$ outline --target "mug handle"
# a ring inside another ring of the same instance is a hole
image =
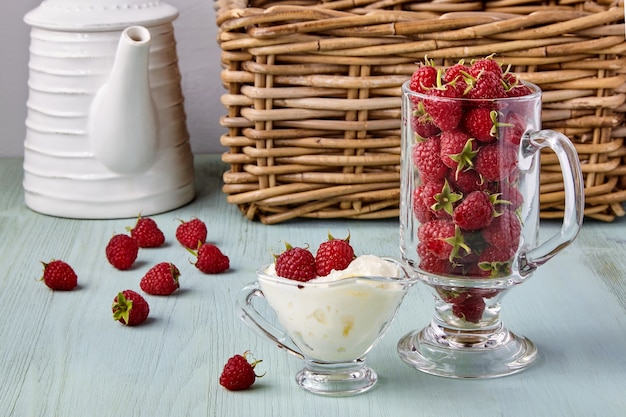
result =
[[[585,201],[583,176],[577,152],[571,141],[564,135],[558,132],[550,130],[541,130],[528,133],[526,139],[529,145],[525,147],[525,151],[531,154],[546,148],[552,149],[556,154],[563,174],[565,197],[565,204],[563,222],[560,231],[538,246],[520,255],[520,274],[525,275],[533,271],[539,266],[551,259],[554,255],[567,246],[575,239],[583,222]]]
[[[260,288],[258,283],[251,283],[243,288],[239,293],[237,300],[237,307],[240,313],[240,317],[245,324],[259,335],[267,338],[276,343],[278,347],[284,349],[289,353],[303,360],[304,356],[292,342],[288,334],[276,327],[260,314],[254,305],[253,300],[258,297],[265,299],[264,295]]]

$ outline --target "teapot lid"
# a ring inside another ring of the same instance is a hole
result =
[[[119,30],[135,25],[151,26],[173,21],[178,15],[177,8],[156,0],[43,0],[40,5],[26,14],[23,19],[28,25],[52,30],[75,31],[100,31]]]

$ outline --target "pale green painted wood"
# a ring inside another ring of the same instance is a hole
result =
[[[282,249],[282,240],[314,246],[321,242],[329,231],[340,237],[349,230],[357,253],[399,256],[397,220],[369,221],[298,221],[270,226],[245,220],[236,207],[228,205],[220,188],[223,165],[217,155],[196,157],[198,199],[186,207],[154,217],[168,237],[165,248],[141,250],[135,269],[123,272],[112,269],[104,258],[104,246],[113,232],[122,232],[134,219],[95,221],[54,218],[32,212],[23,204],[21,159],[0,159],[0,304],[3,316],[0,322],[0,415],[14,417],[47,416],[216,416],[225,417],[274,416],[626,416],[626,218],[607,224],[587,220],[578,239],[504,300],[503,318],[510,329],[532,338],[541,352],[538,363],[522,374],[491,380],[453,380],[425,375],[406,367],[397,357],[395,347],[401,335],[428,324],[434,301],[422,285],[412,288],[385,338],[367,358],[380,377],[379,386],[365,395],[348,398],[323,398],[303,392],[292,381],[299,361],[252,333],[237,317],[234,299],[240,288],[254,279],[254,269]],[[181,291],[170,297],[147,297],[151,307],[151,320],[144,326],[129,329],[111,320],[110,303],[119,289],[139,289],[139,279],[150,266],[160,261],[172,261],[181,269]],[[210,241],[219,245],[230,257],[232,269],[228,274],[214,276],[202,275],[190,263],[191,256],[179,246],[173,237],[178,218],[186,219],[196,215],[208,223]],[[257,370],[267,373],[250,391],[234,393],[221,389],[217,379],[226,358],[249,348],[263,361]],[[73,265],[79,276],[80,287],[71,293],[52,292],[39,282],[40,262],[62,257]],[[557,230],[558,222],[544,222],[543,237]]]

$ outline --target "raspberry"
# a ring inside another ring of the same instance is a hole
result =
[[[427,62],[427,63],[419,67],[412,75],[410,82],[410,89],[415,92],[424,93],[436,85],[437,77],[437,69],[433,66],[431,62]]]
[[[127,326],[134,326],[142,323],[147,319],[150,310],[149,305],[143,297],[135,291],[129,290],[124,290],[115,297],[112,305],[113,319]]]
[[[440,142],[439,137],[432,137],[427,140],[418,142],[413,148],[412,155],[413,161],[417,168],[422,179],[426,181],[433,180],[437,180],[445,177],[448,168],[441,159],[440,152]]]
[[[460,62],[451,66],[446,69],[443,78],[445,82],[451,83],[456,81],[461,80],[465,77],[464,73],[468,73],[469,67],[462,62]]]
[[[201,220],[197,218],[194,218],[186,222],[181,220],[181,224],[177,227],[175,235],[180,244],[189,249],[197,249],[199,245],[206,243],[207,233],[207,228],[205,223]]]
[[[420,225],[418,229],[418,239],[429,252],[441,259],[447,259],[452,263],[454,259],[472,251],[465,242],[460,230],[452,221],[442,220],[435,220]]]
[[[178,269],[174,264],[166,262],[162,262],[149,269],[140,282],[141,289],[145,292],[152,295],[168,295],[179,289],[179,279],[180,273]]]
[[[502,80],[500,76],[493,72],[483,71],[472,80],[469,84],[469,90],[467,93],[467,97],[473,99],[493,99],[506,97],[507,94],[502,83]]]
[[[528,124],[526,118],[522,114],[513,112],[509,112],[506,116],[502,129],[502,138],[505,143],[511,144],[516,146],[520,144],[521,139],[527,128]]]
[[[511,261],[515,253],[515,249],[510,247],[488,246],[481,254],[479,258],[478,266],[483,273],[481,274],[486,277],[501,277],[511,275]]]
[[[335,239],[329,234],[329,240],[320,244],[315,257],[316,272],[317,276],[327,276],[333,269],[338,271],[346,269],[355,257],[354,251],[349,242],[349,235],[345,240]]]
[[[65,262],[60,260],[53,260],[48,263],[41,262],[43,266],[43,275],[41,279],[50,289],[55,290],[68,291],[74,289],[77,285],[77,275],[71,266]]]
[[[156,222],[151,218],[139,216],[136,225],[132,228],[126,228],[130,232],[130,236],[136,240],[139,247],[142,248],[152,248],[161,246],[166,241],[163,233],[159,228]]]
[[[472,169],[466,169],[468,170],[463,170],[456,173],[449,173],[448,180],[452,187],[464,194],[468,194],[474,191],[483,191],[487,189],[487,182],[483,180],[476,170]]]
[[[488,143],[494,142],[497,138],[498,117],[498,112],[487,107],[475,107],[467,110],[462,122],[464,128],[470,136],[481,142]]]
[[[489,57],[482,58],[475,61],[471,64],[467,72],[472,76],[477,77],[481,74],[487,72],[492,73],[499,78],[503,78],[503,72],[501,66],[492,56],[487,56]]]
[[[420,103],[417,108],[422,110],[416,110],[411,118],[411,127],[416,135],[420,138],[425,139],[430,138],[439,134],[440,130],[433,122],[431,116],[424,114],[423,105]]]
[[[443,85],[439,84],[437,88],[433,88],[427,92],[428,97],[424,99],[423,103],[426,111],[430,116],[437,127],[443,131],[447,131],[455,129],[459,125],[463,112],[462,104],[456,100],[446,100],[450,98],[453,99],[459,98],[463,95],[460,89],[450,84]]]
[[[438,257],[428,250],[423,243],[419,243],[417,251],[420,258],[419,268],[426,272],[438,275],[445,275],[451,272],[453,268],[451,263],[446,259],[442,259]]]
[[[107,259],[111,265],[120,270],[126,270],[130,268],[137,258],[139,247],[137,241],[129,236],[124,234],[117,234],[112,237],[106,247],[105,251]]]
[[[195,265],[197,269],[206,274],[216,274],[224,272],[230,268],[229,258],[225,255],[222,252],[217,246],[206,242],[198,247],[197,251],[195,251],[188,249],[191,253],[197,256],[197,259]]]
[[[482,297],[470,296],[460,303],[456,303],[452,305],[452,311],[454,315],[468,322],[474,323],[478,323],[482,317],[484,311],[486,306],[484,299]]]
[[[316,270],[315,257],[307,248],[293,247],[286,242],[286,250],[283,252],[276,258],[275,265],[277,275],[281,277],[298,281],[305,282],[315,278],[316,274]]]
[[[422,196],[424,203],[431,211],[436,218],[446,219],[450,219],[453,212],[454,206],[462,197],[462,194],[454,193],[446,179],[442,180],[426,183],[422,191]]]
[[[416,218],[420,223],[424,223],[434,219],[434,215],[429,207],[425,204],[423,195],[425,187],[423,184],[413,190],[413,212]]]
[[[257,377],[261,377],[264,375],[256,375],[254,369],[261,360],[253,360],[253,362],[249,362],[247,358],[250,352],[246,351],[241,355],[235,355],[227,361],[219,378],[220,385],[229,390],[234,391],[246,389],[253,385]]]
[[[440,151],[441,159],[446,166],[455,170],[458,172],[474,165],[473,159],[477,153],[477,146],[476,141],[463,131],[457,130],[452,131],[442,132],[441,136]]]
[[[514,148],[505,146],[499,147],[496,143],[480,147],[474,161],[474,166],[481,176],[488,181],[499,181],[509,176],[516,168],[517,162],[516,152]]]
[[[482,235],[486,242],[493,246],[499,247],[514,248],[516,249],[520,241],[521,229],[521,224],[516,214],[512,211],[506,210],[497,217],[495,217],[489,226],[482,230]]]
[[[522,83],[517,75],[510,73],[505,73],[503,77],[506,86],[505,88],[507,97],[519,97],[529,95],[534,92],[526,85]]]
[[[478,230],[488,226],[492,221],[494,214],[494,208],[492,203],[488,194],[482,191],[473,191],[465,197],[461,203],[454,209],[453,220],[461,229],[472,231]]]

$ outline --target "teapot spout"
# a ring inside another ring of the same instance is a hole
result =
[[[158,116],[151,94],[149,82],[149,57],[151,38],[149,30],[141,26],[130,26],[122,32],[114,62],[109,79],[97,92],[91,106],[88,125],[90,145],[96,159],[113,172],[124,175],[130,175],[144,172],[154,164],[157,155],[159,140]]]

